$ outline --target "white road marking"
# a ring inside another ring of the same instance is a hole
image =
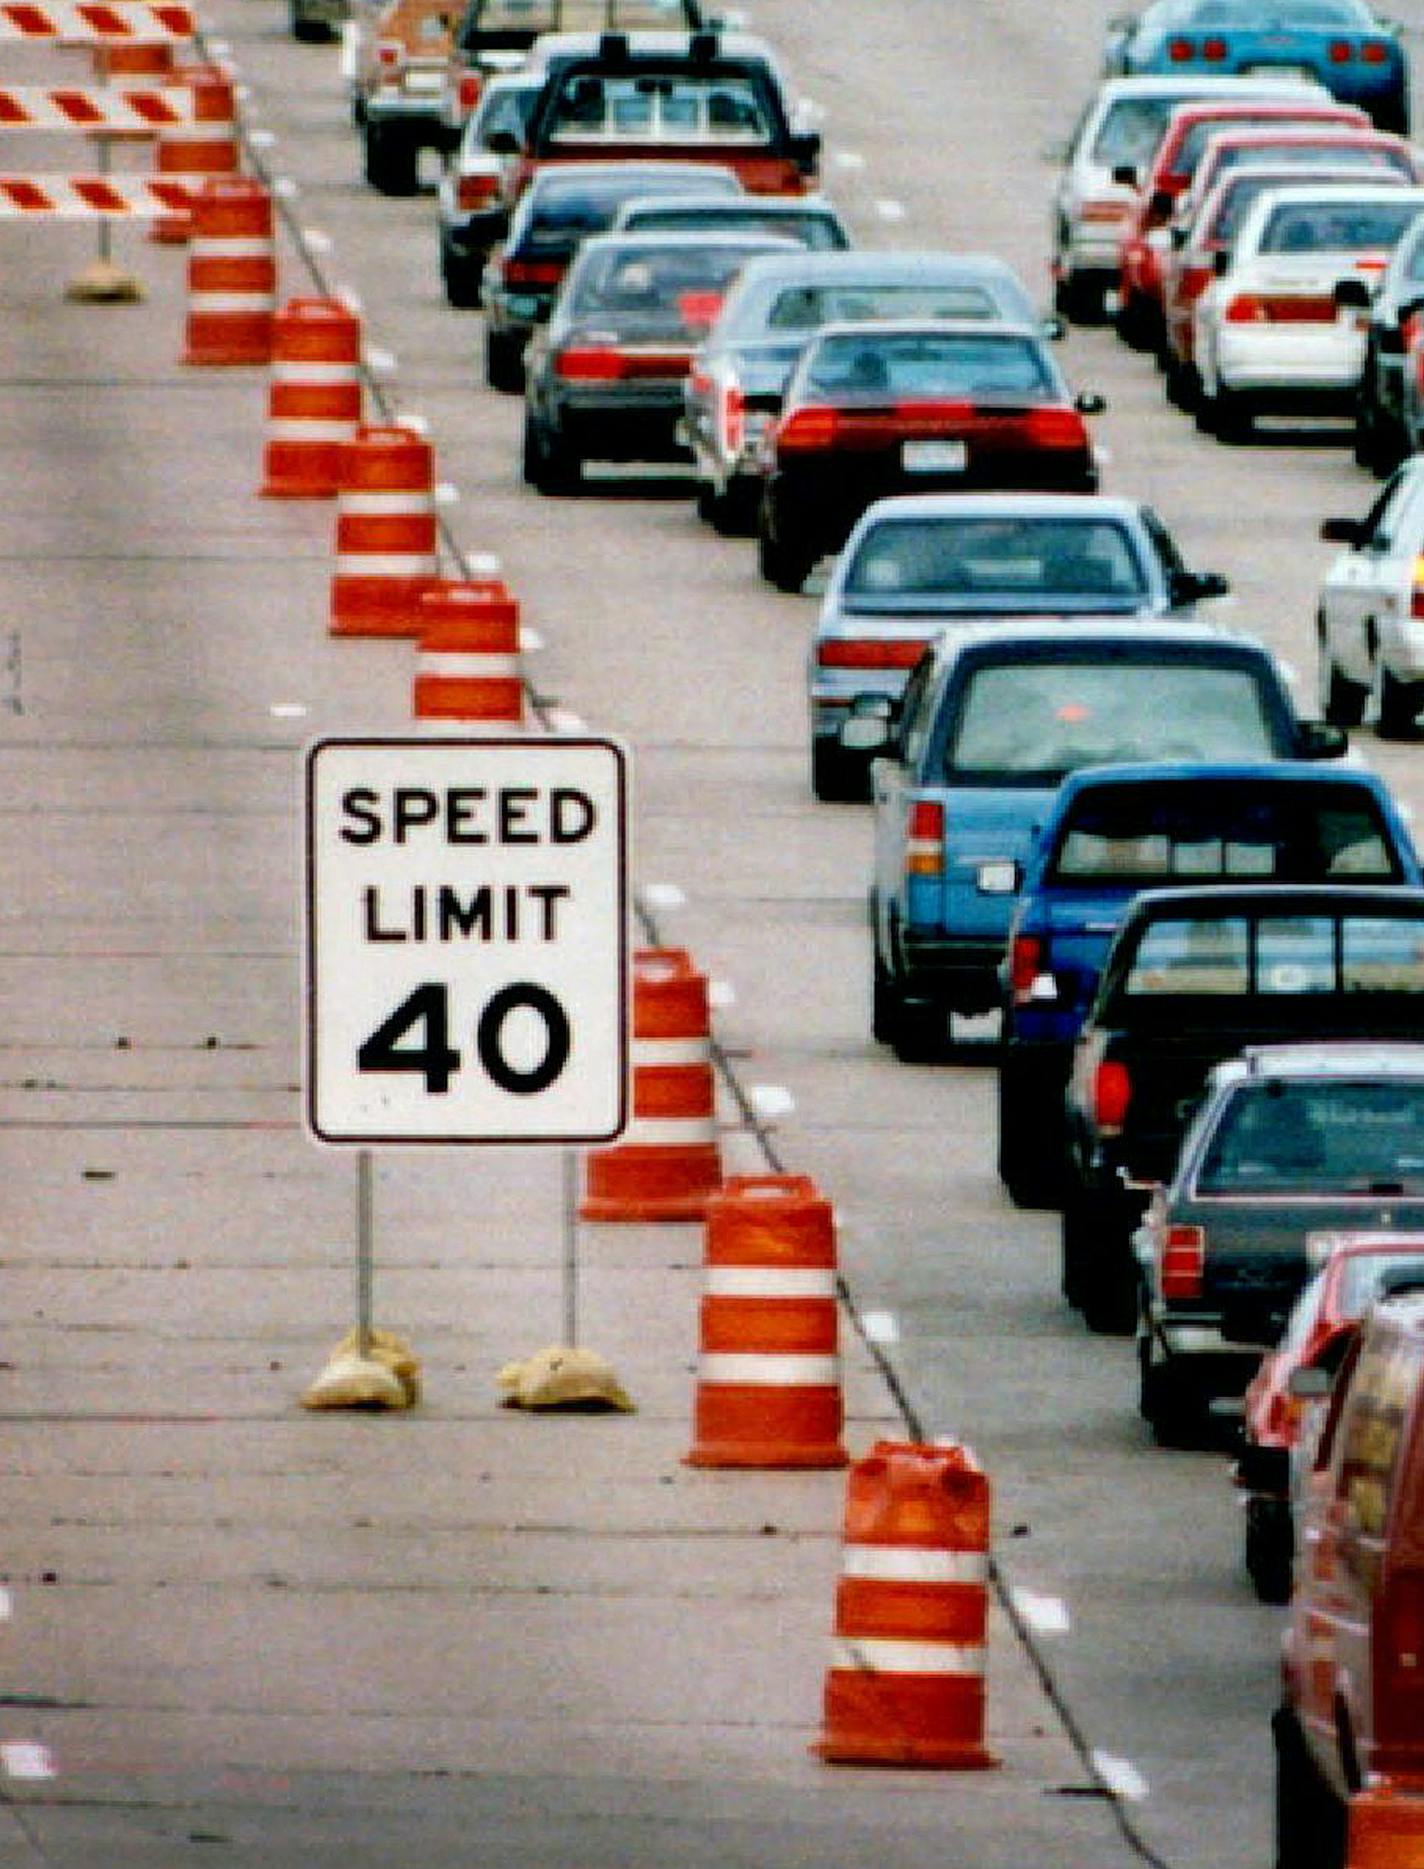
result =
[[[0,1743],[0,1767],[8,1777],[17,1780],[47,1780],[57,1777],[58,1771],[53,1755],[47,1746],[35,1741],[19,1740]]]
[[[443,506],[452,506],[459,503],[461,497],[460,490],[451,482],[438,482],[434,488],[433,495],[436,504]]]
[[[832,159],[835,166],[846,171],[862,171],[866,166],[866,159],[862,153],[854,150],[840,150],[835,152]]]
[[[250,143],[257,148],[271,148],[277,143],[278,139],[275,133],[271,130],[259,129],[250,132]]]
[[[302,240],[311,251],[319,253],[329,253],[333,250],[334,244],[332,237],[320,229],[303,229]]]
[[[660,909],[679,909],[686,906],[687,898],[683,890],[675,883],[653,883],[646,886],[642,892],[645,901],[649,907]]]
[[[900,1341],[901,1335],[897,1319],[892,1312],[881,1310],[864,1312],[861,1317],[861,1328],[867,1341],[878,1344],[891,1344]]]
[[[1143,1801],[1148,1797],[1150,1789],[1147,1781],[1131,1762],[1095,1748],[1091,1755],[1092,1766],[1104,1784],[1115,1796],[1132,1801]]]
[[[1061,1598],[1042,1594],[1020,1587],[1014,1587],[1010,1594],[1015,1609],[1026,1624],[1038,1634],[1067,1634],[1072,1626],[1067,1604]]]
[[[708,995],[710,1006],[717,1009],[727,1009],[736,1004],[736,992],[732,984],[725,980],[713,980],[709,982]]]
[[[773,1085],[757,1085],[750,1088],[749,1097],[754,1109],[762,1118],[774,1118],[792,1114],[796,1107],[795,1099],[791,1092],[783,1086]]]
[[[294,719],[305,718],[309,712],[308,705],[298,702],[276,702],[270,706],[269,711],[272,717],[280,719]]]
[[[275,179],[272,188],[272,193],[283,199],[292,199],[299,193],[298,186],[294,178],[283,176]]]
[[[906,207],[897,200],[885,198],[876,201],[875,210],[879,218],[887,222],[898,223],[906,218]]]

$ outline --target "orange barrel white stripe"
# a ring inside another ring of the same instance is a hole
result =
[[[184,85],[190,92],[193,107],[183,120],[162,128],[157,141],[155,173],[199,180],[207,177],[236,175],[241,165],[233,79],[222,67],[212,64],[180,65],[173,73],[173,85]],[[187,240],[192,232],[192,219],[171,216],[156,223],[151,238],[175,245]]]
[[[829,1762],[971,1769],[997,1764],[984,1745],[990,1503],[987,1477],[964,1447],[881,1441],[848,1475],[842,1572],[836,1595],[833,1654],[825,1685],[824,1725],[817,1752]]]
[[[1414,1787],[1397,1787],[1385,1780],[1349,1798],[1346,1869],[1424,1869],[1424,1793]]]
[[[340,446],[355,440],[362,417],[361,331],[359,318],[339,299],[311,297],[290,299],[274,316],[262,495],[279,498],[333,498],[338,490]]]
[[[806,1176],[733,1177],[707,1200],[705,1282],[700,1314],[700,1351],[693,1446],[686,1460],[695,1467],[826,1468],[844,1466],[834,1223],[831,1207]]]
[[[354,440],[339,445],[335,573],[331,591],[330,634],[341,636],[416,637],[422,629],[420,598],[436,584],[438,570],[433,451],[428,441],[411,428],[399,426],[361,426]]]
[[[276,271],[272,201],[266,189],[254,179],[216,176],[201,183],[194,205],[194,231],[188,259],[188,313],[185,364],[233,365],[270,362],[276,295]]]
[[[709,1002],[706,977],[695,969],[686,951],[674,949],[637,950],[633,961],[632,1120],[618,1144],[588,1152],[582,1218],[598,1221],[701,1220],[709,1197],[723,1184],[715,1121],[715,1087],[711,1055]]]
[[[417,719],[459,721],[507,731],[525,727],[525,686],[520,660],[519,606],[498,578],[440,582],[419,600],[421,630],[413,692],[413,713]]]

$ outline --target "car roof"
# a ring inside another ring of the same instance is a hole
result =
[[[534,46],[539,67],[549,73],[555,63],[602,64],[613,70],[637,62],[662,63],[690,61],[692,41],[700,37],[716,39],[713,63],[726,61],[763,63],[777,73],[779,64],[768,40],[743,31],[719,31],[709,28],[678,30],[647,28],[611,32],[588,31],[539,35]],[[626,41],[626,51],[620,48],[617,59],[605,59],[602,41],[610,36]]]
[[[1132,899],[1122,926],[1155,919],[1206,918],[1266,912],[1364,913],[1383,918],[1424,920],[1424,889],[1407,886],[1342,883],[1290,884],[1215,883],[1139,891]]]
[[[1359,1076],[1363,1071],[1371,1075],[1417,1078],[1424,1077],[1424,1044],[1412,1044],[1406,1041],[1344,1039],[1340,1040],[1245,1046],[1238,1058],[1226,1062],[1237,1067],[1236,1075],[1242,1081],[1267,1078]],[[1215,1067],[1225,1077],[1224,1066]]]
[[[1332,181],[1313,184],[1291,183],[1267,191],[1269,200],[1277,205],[1387,200],[1391,202],[1416,197],[1424,203],[1424,184],[1406,185],[1402,190],[1398,183]]]
[[[1175,76],[1153,72],[1149,74],[1121,74],[1103,79],[1095,96],[1098,100],[1122,97],[1151,97],[1168,96],[1181,92],[1184,86],[1194,94],[1200,89],[1204,101],[1219,95],[1223,101],[1250,96],[1316,97],[1329,95],[1327,88],[1312,79],[1251,77],[1232,75],[1213,76],[1205,74]]]
[[[794,243],[781,236],[756,232],[698,231],[641,231],[635,228],[587,235],[579,243],[579,254],[624,250],[636,251],[640,254],[667,251],[726,251],[743,252],[778,251],[792,247]]]
[[[526,196],[555,191],[561,188],[574,189],[591,181],[625,178],[656,184],[670,177],[695,183],[710,172],[736,180],[740,191],[740,179],[729,165],[715,163],[678,162],[649,159],[613,160],[609,159],[543,167],[535,171],[525,192]]]
[[[983,337],[995,340],[1029,340],[1038,345],[1046,342],[1041,325],[1019,320],[951,317],[845,321],[829,321],[818,326],[806,337],[807,352],[829,338],[853,338],[865,340],[919,334]]]
[[[986,278],[1011,281],[1021,293],[1027,289],[1006,261],[991,253],[965,253],[947,250],[919,250],[854,249],[835,252],[799,251],[782,259],[758,260],[754,274],[749,272],[747,279],[797,284],[838,282],[875,284],[885,280],[927,278],[971,281]]]
[[[1160,786],[1225,781],[1259,784],[1308,784],[1353,785],[1378,794],[1386,790],[1384,783],[1376,774],[1360,766],[1341,766],[1336,761],[1323,766],[1320,761],[1258,759],[1254,760],[1142,761],[1079,768],[1063,780],[1058,797],[1060,803],[1079,793],[1116,785]]]
[[[863,522],[915,518],[996,517],[1034,519],[1124,519],[1135,523],[1141,518],[1144,503],[1121,495],[1036,492],[988,492],[980,493],[927,493],[885,496],[866,509]]]
[[[623,204],[623,213],[646,205],[662,212],[721,214],[731,211],[767,218],[785,217],[792,218],[810,214],[837,220],[841,218],[836,206],[827,196],[816,194],[797,196],[769,196],[748,193],[742,196],[660,194],[649,197],[646,204],[637,198]]]
[[[1014,650],[1041,649],[1062,660],[1087,659],[1095,648],[1107,655],[1149,661],[1153,650],[1172,652],[1221,652],[1276,662],[1273,652],[1256,636],[1197,621],[1154,620],[1149,623],[1112,618],[1096,620],[1091,617],[1075,621],[1072,629],[1031,621],[995,621],[958,628],[939,637],[929,652],[943,662],[974,656],[985,660],[999,650],[1010,661]]]

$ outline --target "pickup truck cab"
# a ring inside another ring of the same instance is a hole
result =
[[[1138,1270],[1133,1241],[1149,1194],[1172,1179],[1184,1131],[1212,1067],[1252,1046],[1341,1039],[1409,1039],[1417,1036],[1424,1011],[1424,898],[1417,859],[1411,851],[1403,887],[1243,885],[1144,891],[1129,907],[1109,950],[1096,994],[1077,1037],[1066,1095],[1067,1175],[1062,1221],[1063,1289],[1092,1329],[1131,1330],[1137,1312]]]
[[[1386,785],[1372,772],[1292,761],[1268,763],[1152,764],[1089,768],[1063,781],[1030,857],[1010,930],[999,1076],[999,1163],[1009,1192],[1021,1201],[1058,1188],[1064,1130],[1063,1099],[1074,1041],[1088,1009],[1113,935],[1133,895],[1146,888],[1231,882],[1398,884],[1418,874],[1410,836]]]
[[[1193,623],[1083,622],[1073,626],[1004,624],[957,630],[937,640],[915,668],[898,703],[879,693],[853,702],[839,732],[846,753],[876,752],[870,770],[874,820],[874,874],[871,892],[874,1034],[907,1060],[943,1055],[950,1013],[983,1013],[1001,1004],[1000,970],[1022,870],[1060,782],[1077,768],[1160,757],[1175,760],[1261,760],[1339,755],[1344,733],[1299,720],[1277,661],[1258,640]]]

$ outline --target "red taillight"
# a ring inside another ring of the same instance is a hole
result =
[[[1424,1743],[1424,1573],[1414,1566],[1402,1567],[1386,1561],[1386,1567],[1378,1591],[1373,1625],[1372,1662],[1374,1705],[1372,1767],[1390,1776],[1418,1772]],[[1388,1537],[1388,1527],[1381,1527],[1381,1537]]]
[[[678,312],[686,327],[705,330],[715,322],[722,304],[722,294],[714,290],[690,290],[679,294],[677,301]]]
[[[1372,40],[1364,42],[1358,52],[1363,63],[1374,65],[1382,65],[1389,61],[1390,51],[1387,42]]]
[[[1262,295],[1242,292],[1231,299],[1223,314],[1225,322],[1234,324],[1251,323],[1297,324],[1302,323],[1335,323],[1337,314],[1333,298],[1320,295]]]
[[[778,452],[792,453],[821,451],[833,447],[838,437],[839,421],[837,411],[828,407],[808,406],[794,411],[777,424],[773,438]]]
[[[1181,300],[1189,304],[1199,297],[1211,281],[1213,274],[1211,266],[1196,264],[1187,264],[1181,269],[1178,282],[1178,293]]]
[[[1332,40],[1328,48],[1328,59],[1333,64],[1344,64],[1350,62],[1354,54],[1354,49],[1350,41],[1340,40]]]
[[[462,114],[467,115],[472,112],[479,100],[483,86],[479,74],[466,72],[462,75],[457,86],[457,105]]]
[[[1202,1294],[1206,1239],[1204,1228],[1194,1225],[1170,1225],[1162,1233],[1159,1249],[1159,1283],[1162,1296],[1167,1299],[1192,1299]]]
[[[1079,211],[1079,219],[1086,223],[1116,223],[1125,218],[1129,211],[1130,203],[1122,198],[1106,198],[1085,201]]]
[[[743,390],[735,381],[728,381],[724,387],[721,399],[721,425],[724,447],[727,454],[734,458],[740,455],[746,441],[746,399]]]
[[[1225,60],[1228,54],[1228,48],[1225,40],[1218,37],[1209,37],[1203,41],[1202,50],[1202,56],[1205,60],[1213,62],[1220,62]]]
[[[513,287],[558,285],[566,269],[565,261],[548,261],[540,262],[505,258],[502,267],[502,278],[505,285]]]
[[[377,41],[375,47],[375,56],[378,67],[384,73],[390,74],[398,71],[404,61],[404,47],[399,40],[382,39]]]
[[[924,651],[927,639],[915,638],[894,639],[845,639],[824,641],[817,646],[816,657],[818,666],[829,668],[880,669],[910,669],[916,665]]]
[[[472,211],[486,207],[494,198],[498,189],[498,177],[491,175],[461,175],[456,182],[456,204],[461,210]]]
[[[624,359],[617,351],[608,348],[586,347],[571,347],[558,353],[555,365],[557,374],[565,380],[584,381],[602,381],[617,380],[625,374]]]
[[[1424,556],[1415,559],[1410,605],[1411,616],[1424,619]]]
[[[1175,37],[1168,42],[1168,52],[1169,60],[1176,63],[1190,62],[1194,57],[1196,48],[1193,41],[1187,38]]]
[[[1045,944],[1036,936],[1016,935],[1012,943],[1009,958],[1009,981],[1012,998],[1016,1006],[1028,1003],[1033,983],[1044,970]]]
[[[920,799],[912,802],[909,809],[906,851],[906,871],[908,875],[939,876],[943,870],[944,807],[940,801]]]
[[[1035,447],[1050,449],[1084,449],[1087,445],[1086,432],[1082,418],[1075,410],[1064,408],[1040,408],[1029,410],[1023,420],[1024,437]]]
[[[1094,1078],[1094,1117],[1097,1128],[1106,1136],[1120,1133],[1131,1099],[1131,1082],[1126,1066],[1116,1061],[1103,1061],[1097,1067]]]

